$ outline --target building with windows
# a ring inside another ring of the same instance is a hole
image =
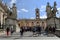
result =
[[[45,19],[41,19],[40,17],[40,13],[38,8],[35,9],[35,13],[36,17],[35,19],[20,19],[18,20],[18,24],[20,27],[25,26],[31,27],[36,26],[40,25],[39,26],[44,28],[45,29],[47,27],[51,27],[49,26],[54,27],[56,27],[54,28],[60,29],[60,18],[56,17],[56,13],[58,12],[56,6],[57,5],[55,1],[54,4],[53,9],[49,4],[49,3],[48,1],[46,8],[47,18]]]
[[[17,20],[16,22],[17,18],[17,9],[15,4],[14,2],[12,8],[9,8],[8,5],[7,5],[3,3],[2,4],[2,0],[0,0],[0,28],[6,29],[7,27],[11,28],[11,27],[15,30],[16,30],[16,26]]]
[[[38,8],[35,9],[36,13],[35,11],[36,17],[35,19],[20,19],[18,20],[18,24],[20,27],[25,26],[31,27],[36,26],[44,27],[45,30],[47,24],[46,23],[46,19],[40,19],[40,15],[39,10]]]

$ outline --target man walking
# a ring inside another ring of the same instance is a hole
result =
[[[9,27],[7,27],[6,32],[7,36],[9,36],[9,31],[10,31]]]
[[[23,35],[24,30],[22,26],[20,29],[20,35],[23,36]]]

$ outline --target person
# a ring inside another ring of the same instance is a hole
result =
[[[22,26],[20,29],[20,35],[23,36],[23,35],[24,30]]]
[[[49,32],[52,33],[52,27],[50,25],[49,30]]]
[[[12,35],[14,31],[12,27],[11,30],[11,35]]]
[[[41,34],[41,26],[39,29],[39,33]]]
[[[9,27],[7,27],[6,32],[7,36],[9,36],[9,31],[10,31]]]
[[[53,29],[53,33],[55,33],[55,27],[51,28]]]
[[[38,26],[37,28],[38,34],[41,34],[41,27]]]
[[[48,25],[45,30],[46,34],[47,35],[48,35],[49,27],[48,29]]]
[[[25,31],[27,31],[28,27],[25,27]]]
[[[36,29],[35,25],[32,29],[33,33],[33,35],[35,35]]]
[[[31,27],[29,27],[29,31],[31,32]]]

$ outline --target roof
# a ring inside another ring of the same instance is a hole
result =
[[[16,21],[36,21],[36,19],[19,19]],[[37,21],[45,21],[47,19],[40,19]]]

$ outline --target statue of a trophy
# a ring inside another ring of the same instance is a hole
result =
[[[51,16],[56,17],[56,12],[58,12],[56,6],[57,5],[55,1],[54,4],[52,12],[53,15]]]
[[[47,2],[46,10],[47,14],[47,18],[49,18],[51,13],[51,5],[50,7],[49,2]]]

